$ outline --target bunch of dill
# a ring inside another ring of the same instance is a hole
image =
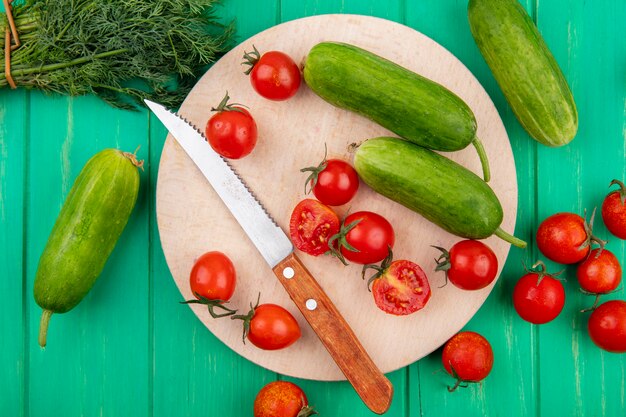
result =
[[[28,0],[13,6],[13,14],[22,45],[11,53],[11,75],[18,87],[30,88],[70,95],[94,94],[115,107],[130,109],[146,98],[159,102],[169,107],[178,107],[205,68],[228,49],[234,27],[221,25],[214,16],[214,0]],[[4,57],[0,61],[0,87],[7,86]],[[7,23],[6,15],[0,14],[0,34],[4,34]],[[4,39],[0,35],[0,47],[4,50]]]

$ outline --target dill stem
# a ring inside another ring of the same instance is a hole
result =
[[[16,77],[37,73],[43,73],[69,67],[86,63],[94,60],[101,59],[129,52],[127,49],[119,49],[98,54],[79,58],[66,62],[44,65],[30,68],[11,70],[11,76]],[[6,79],[4,71],[0,75],[3,77],[0,80],[0,86],[6,85]]]

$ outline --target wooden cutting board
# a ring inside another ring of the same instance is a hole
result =
[[[252,88],[241,64],[243,54],[255,45],[260,51],[282,50],[301,63],[313,45],[327,40],[348,42],[367,49],[446,86],[469,104],[478,120],[478,134],[483,142],[491,164],[492,178],[490,184],[501,201],[504,211],[503,230],[514,231],[517,206],[517,187],[515,165],[508,137],[496,109],[484,89],[464,65],[439,44],[406,26],[373,17],[350,15],[322,15],[291,21],[269,29],[243,42],[227,54],[206,73],[191,92],[179,112],[203,130],[210,115],[210,108],[217,105],[227,90],[235,102],[246,104],[257,122],[259,134],[258,144],[251,155],[232,164],[285,232],[292,209],[304,196],[305,174],[299,172],[300,168],[317,164],[322,159],[326,142],[330,157],[352,160],[351,145],[376,136],[392,134],[368,120],[349,112],[335,108],[314,95],[303,83],[297,95],[286,102],[271,102],[257,95]],[[182,295],[173,295],[169,303],[192,298],[188,280],[194,260],[204,252],[218,250],[228,254],[237,269],[238,284],[230,304],[246,312],[260,291],[262,302],[276,303],[285,307],[297,318],[303,331],[302,338],[289,348],[279,351],[264,351],[241,341],[241,323],[225,319],[213,320],[203,306],[193,305],[189,307],[212,333],[232,349],[251,361],[276,372],[296,377],[319,380],[340,380],[345,379],[262,258],[196,167],[173,138],[167,137],[161,158],[157,187],[157,217],[161,241],[167,263]],[[486,299],[493,285],[475,292],[463,291],[451,285],[443,286],[444,274],[434,272],[436,252],[430,245],[449,247],[460,239],[431,224],[419,215],[377,194],[362,184],[355,200],[336,210],[341,216],[347,211],[369,210],[382,214],[392,223],[396,232],[395,257],[419,263],[428,275],[433,293],[427,307],[413,315],[400,317],[385,314],[377,308],[361,277],[359,265],[344,266],[334,258],[323,256],[316,258],[301,253],[301,259],[331,298],[382,371],[389,372],[408,365],[435,350],[467,323]],[[480,175],[480,163],[472,146],[462,151],[446,155]],[[498,256],[501,271],[509,250],[509,243],[493,237],[486,240]]]

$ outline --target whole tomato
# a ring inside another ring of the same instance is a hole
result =
[[[332,209],[316,200],[310,199],[305,199],[296,205],[291,215],[289,227],[291,240],[298,249],[306,253],[314,256],[318,256],[325,253],[329,250],[329,238],[339,232],[340,226],[340,222],[338,217]]]
[[[442,359],[445,370],[456,379],[456,384],[452,387],[447,387],[450,392],[456,390],[459,386],[466,387],[468,383],[481,381],[489,374],[493,366],[494,358],[493,351],[489,342],[481,335],[475,332],[466,331],[455,334],[445,345],[443,350]]]
[[[436,271],[444,271],[447,279],[459,288],[467,290],[476,290],[481,289],[489,285],[495,279],[498,269],[498,261],[496,255],[490,247],[480,241],[474,240],[463,240],[454,244],[449,251],[443,248],[434,246],[442,252],[441,256],[436,260],[437,264]]]
[[[308,404],[308,400],[302,389],[295,384],[287,381],[274,381],[264,386],[258,393],[254,402],[254,417],[308,417],[317,413]]]
[[[339,233],[331,237],[329,244],[332,253],[336,256],[345,264],[345,259],[360,264],[373,264],[382,261],[387,257],[395,242],[395,234],[392,226],[384,217],[376,213],[365,211],[360,211],[348,215],[344,220]]]
[[[615,179],[611,181],[610,186],[617,185],[619,186],[619,190],[611,192],[606,196],[603,202],[601,212],[603,220],[607,228],[612,234],[621,239],[626,239],[626,186],[620,181]]]
[[[306,187],[310,186],[316,198],[323,203],[332,206],[339,206],[348,203],[354,196],[358,190],[359,186],[359,178],[355,169],[348,162],[338,159],[332,159],[326,160],[326,154],[321,163],[315,167],[309,167],[301,169],[301,172],[311,172],[305,183],[305,193],[309,194]]]
[[[612,300],[602,304],[593,311],[590,316],[588,322],[588,332],[593,342],[599,347],[609,352],[618,353],[622,353],[626,352],[626,302],[621,300]]]
[[[191,291],[197,300],[190,300],[183,302],[186,304],[206,304],[212,317],[216,318],[231,315],[237,312],[226,307],[224,303],[230,300],[235,290],[236,282],[236,273],[235,268],[232,262],[224,253],[217,251],[211,251],[200,256],[195,262],[191,270],[189,279]],[[223,311],[222,313],[217,313],[214,309],[219,309]]]
[[[257,128],[255,120],[248,111],[240,105],[232,104],[227,103],[230,100],[227,92],[224,98],[217,107],[211,110],[217,113],[211,117],[207,123],[205,131],[207,139],[213,150],[225,158],[234,159],[239,159],[248,155],[255,148],[257,141]]]
[[[600,295],[612,292],[618,287],[622,279],[622,268],[616,256],[607,249],[593,249],[587,258],[577,266],[577,278],[582,290],[587,293],[597,295],[593,305],[589,310],[594,309],[597,305]]]
[[[407,315],[422,309],[430,299],[431,293],[430,286],[426,275],[419,265],[407,260],[392,261],[392,255],[391,251],[381,265],[366,265],[363,269],[363,279],[368,268],[378,271],[368,280],[368,286],[372,283],[372,291],[375,303],[380,310],[393,315]]]
[[[285,348],[296,342],[301,337],[301,330],[298,323],[288,310],[276,304],[263,304],[259,305],[258,299],[257,304],[253,306],[247,315],[236,315],[231,318],[243,320],[243,338],[244,344],[246,338],[255,346],[265,350],[276,350]]]
[[[536,234],[537,245],[539,249],[546,257],[555,262],[563,264],[573,264],[582,261],[590,252],[592,243],[596,243],[603,247],[605,243],[592,234],[592,228],[595,211],[595,209],[591,216],[588,224],[583,217],[573,213],[558,213],[550,216],[541,223]]]
[[[301,74],[298,66],[291,57],[284,53],[279,51],[270,51],[261,55],[257,49],[253,45],[253,51],[244,53],[243,65],[249,65],[250,67],[245,73],[250,76],[251,83],[255,91],[260,95],[265,98],[276,101],[280,101],[288,99],[294,96],[297,92],[301,83]]]
[[[562,283],[546,272],[545,266],[542,262],[538,262],[533,267],[534,271],[529,272],[518,281],[513,292],[513,303],[515,309],[522,319],[535,324],[543,324],[553,320],[558,316],[564,307],[565,299],[565,292]]]

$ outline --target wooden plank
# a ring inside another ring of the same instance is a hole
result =
[[[3,301],[0,305],[0,345],[0,393],[0,415],[15,416],[24,416],[23,405],[27,383],[27,359],[24,354],[24,345],[27,340],[24,333],[25,316],[23,307],[24,297],[29,296],[23,292],[24,281],[23,256],[24,234],[24,202],[28,124],[28,94],[24,91],[11,91],[5,90],[0,93],[0,263],[3,272],[0,281],[0,292],[3,296]]]
[[[535,352],[535,331],[517,317],[511,302],[511,293],[516,280],[522,273],[522,261],[529,263],[534,256],[532,245],[527,251],[512,248],[498,282],[486,302],[464,329],[475,331],[485,336],[491,343],[494,353],[494,368],[483,384],[473,384],[466,390],[461,389],[454,393],[448,393],[446,386],[454,381],[443,369],[440,349],[411,367],[409,371],[410,398],[420,400],[410,401],[410,416],[464,415],[469,416],[498,415],[525,416],[534,415],[538,400],[534,378],[537,364]],[[513,115],[490,71],[477,48],[469,30],[467,15],[467,2],[452,0],[444,0],[437,2],[407,2],[406,24],[431,37],[448,49],[467,66],[479,80],[494,102],[507,129],[516,162],[519,199],[515,235],[531,242],[535,215],[535,142],[527,136]],[[443,282],[442,277],[433,274],[435,285]],[[515,384],[503,384],[502,381],[515,381]],[[530,0],[525,6],[531,7]]]
[[[28,195],[27,267],[28,281],[27,295],[29,344],[26,348],[30,356],[28,405],[31,415],[145,415],[148,405],[147,310],[148,279],[147,198],[145,174],[137,205],[128,225],[93,289],[76,308],[65,314],[54,315],[51,320],[46,349],[41,349],[36,342],[41,310],[32,299],[32,287],[39,258],[60,208],[76,177],[88,159],[102,149],[112,147],[133,151],[140,144],[146,149],[147,120],[141,113],[115,110],[94,97],[69,98],[45,96],[33,93],[31,112],[30,137],[29,189],[35,190]],[[139,157],[147,153],[141,150]]]
[[[151,232],[150,261],[151,265],[150,290],[151,341],[152,351],[150,360],[152,365],[151,385],[152,394],[150,415],[168,417],[176,415],[208,415],[219,410],[219,414],[224,417],[251,416],[255,394],[267,383],[277,378],[276,374],[243,359],[217,339],[196,317],[188,306],[178,304],[183,299],[168,269],[160,243],[155,213],[154,200],[160,156],[167,132],[159,121],[150,115],[150,205],[150,228]],[[278,22],[279,12],[277,0],[265,0],[252,3],[244,0],[229,0],[220,9],[219,14],[225,22],[236,19],[238,43]],[[217,103],[206,103],[207,112]]]
[[[599,6],[584,2],[571,2],[565,9],[561,1],[545,0],[538,3],[538,26],[564,72],[574,94],[579,114],[579,129],[577,137],[567,147],[556,149],[538,148],[539,195],[537,199],[539,220],[559,211],[568,211],[581,214],[601,205],[609,183],[613,178],[624,179],[626,166],[624,145],[626,138],[626,92],[624,85],[626,38],[615,35],[621,31],[626,17],[626,2],[610,2]],[[554,323],[540,327],[540,363],[541,415],[598,416],[624,415],[626,411],[624,402],[625,356],[603,352],[592,343],[587,333],[587,316],[578,312],[593,301],[579,292],[574,267],[565,268],[566,306]],[[611,240],[607,247],[615,253],[622,264],[625,262],[623,241],[609,236],[598,215],[595,229],[599,236]],[[623,290],[604,299],[624,298]],[[559,270],[564,267],[550,263],[553,269]]]

